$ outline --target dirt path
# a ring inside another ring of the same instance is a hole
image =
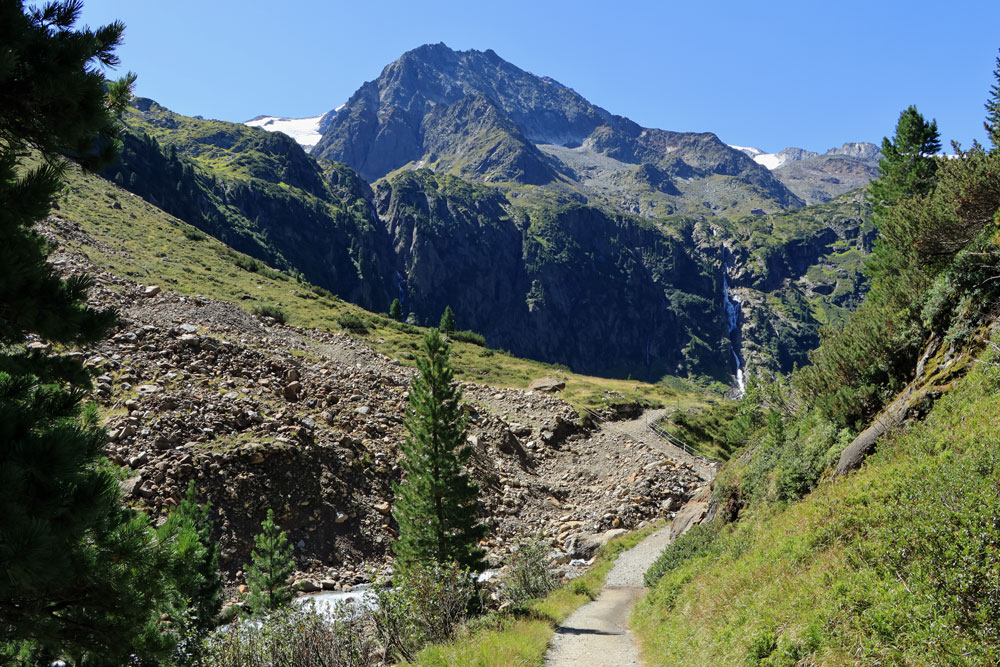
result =
[[[647,426],[647,422],[655,422],[664,416],[669,410],[664,409],[646,411],[643,415],[636,419],[628,421],[612,422],[605,422],[601,428],[619,432],[662,452],[676,461],[689,465],[707,482],[713,481],[718,468],[704,458],[690,454],[653,433]]]
[[[605,587],[598,599],[582,607],[557,628],[546,658],[546,667],[577,667],[583,665],[597,667],[623,667],[641,665],[638,647],[628,626],[628,618],[633,606],[643,592],[643,576],[645,572],[671,540],[670,529],[666,527],[653,534],[632,549],[620,555],[607,577]]]
[[[641,665],[638,646],[628,626],[628,618],[635,603],[643,593],[643,574],[678,534],[702,518],[707,502],[699,496],[679,512],[674,525],[661,529],[630,550],[620,555],[607,577],[604,588],[598,599],[582,607],[557,628],[546,657],[545,667],[629,667]],[[712,482],[718,468],[704,459],[690,454],[650,432],[645,423],[661,418],[666,410],[648,411],[639,418],[632,421],[603,423],[602,429],[618,432],[660,451],[676,461],[690,465],[705,482]]]

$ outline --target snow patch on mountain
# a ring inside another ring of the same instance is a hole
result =
[[[753,159],[754,161],[770,170],[776,169],[788,161],[787,156],[777,153],[766,153],[762,150],[754,147],[747,147],[730,145],[730,147],[740,151]]]
[[[276,131],[284,133],[308,150],[318,143],[322,135],[318,129],[323,115],[305,118],[295,118],[264,116],[259,116],[243,123],[252,127],[258,127],[268,131]]]
[[[740,151],[771,171],[790,163],[821,155],[818,153],[794,147],[788,147],[777,153],[767,153],[755,147],[746,147],[734,145],[729,146]],[[881,155],[879,149],[876,145],[865,142],[848,142],[839,147],[828,150],[824,155],[844,155],[865,162],[877,162]]]
[[[244,122],[247,126],[260,128],[269,131],[277,131],[286,134],[302,146],[307,152],[318,143],[323,133],[337,113],[345,105],[341,105],[332,111],[314,117],[300,118],[277,117],[262,115]]]

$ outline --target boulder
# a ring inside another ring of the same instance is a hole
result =
[[[532,391],[538,391],[554,393],[565,389],[565,382],[551,377],[544,377],[533,380],[529,385],[527,390]]]

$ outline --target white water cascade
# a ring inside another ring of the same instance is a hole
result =
[[[739,326],[739,321],[742,313],[739,299],[730,293],[727,276],[730,267],[731,253],[728,248],[724,250],[723,277],[723,290],[724,302],[727,318],[730,347],[736,366],[736,383],[741,397],[745,392],[745,381],[743,364],[739,352],[740,331]]]

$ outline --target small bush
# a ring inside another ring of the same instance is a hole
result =
[[[288,281],[289,277],[285,274],[279,271],[260,265],[262,266],[258,269],[258,273],[263,276],[271,279],[283,281]]]
[[[335,608],[333,612],[322,613],[309,605],[293,605],[252,621],[237,621],[210,636],[202,646],[202,666],[207,667],[269,667],[273,665],[286,665],[300,667],[322,667],[328,665],[342,665],[346,667],[366,667],[376,664],[376,651],[370,627],[370,617],[366,614],[359,614],[345,606]]]
[[[387,656],[394,656],[410,661],[426,643],[450,640],[462,626],[475,593],[474,578],[471,573],[454,563],[411,567],[404,575],[397,575],[396,586],[390,588],[383,583],[375,583],[377,608],[373,613],[375,630]]]
[[[241,269],[250,272],[255,273],[264,268],[264,264],[261,261],[251,257],[243,255],[237,255],[234,259],[234,264]]]
[[[310,288],[317,296],[324,297],[331,299],[336,299],[334,294],[328,290],[324,288],[319,286],[314,285]]]
[[[262,305],[253,307],[253,314],[262,317],[268,317],[273,319],[280,324],[285,324],[287,321],[287,314],[279,307],[271,305]]]
[[[533,599],[542,597],[556,588],[558,579],[548,566],[548,549],[544,543],[537,541],[521,541],[514,552],[509,573],[501,583],[502,596],[516,606],[520,606]]]
[[[208,236],[201,231],[194,228],[185,228],[183,231],[184,236],[189,240],[199,242],[205,240]]]
[[[712,524],[700,524],[691,528],[688,532],[676,539],[674,543],[666,548],[649,569],[644,576],[644,584],[648,587],[652,586],[667,573],[677,568],[689,559],[699,556],[708,552],[718,534],[718,529]]]
[[[353,313],[345,313],[337,316],[337,322],[340,327],[349,332],[360,335],[368,334],[369,328],[369,323],[358,315]]]
[[[461,341],[476,345],[483,347],[487,346],[486,340],[483,335],[471,330],[465,330],[461,331],[455,331],[448,334],[449,337],[455,340]]]

